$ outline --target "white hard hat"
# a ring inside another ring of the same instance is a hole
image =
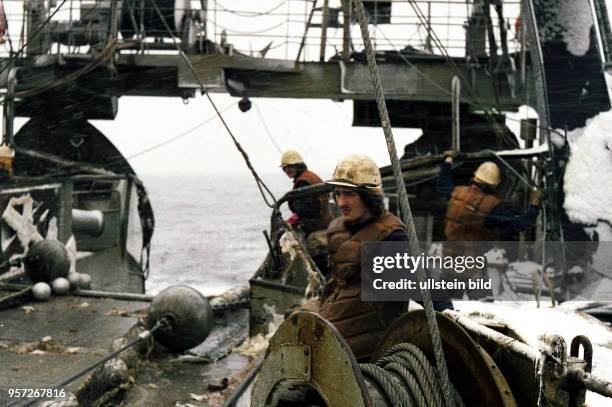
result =
[[[288,165],[304,164],[304,161],[302,157],[297,151],[293,150],[288,150],[283,153],[281,160],[281,167],[290,166]]]
[[[381,192],[381,177],[379,169],[375,162],[367,156],[354,154],[346,157],[341,160],[336,167],[332,180],[326,182],[327,184],[357,188],[365,188],[377,192]]]
[[[498,166],[493,162],[488,161],[481,164],[474,173],[474,177],[477,182],[480,182],[488,185],[495,186],[499,185],[501,178],[500,170]]]

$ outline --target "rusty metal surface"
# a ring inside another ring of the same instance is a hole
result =
[[[508,382],[519,405],[531,406],[537,404],[539,388],[539,384],[535,377],[536,363],[540,356],[538,350],[532,348],[510,332],[501,333],[489,328],[469,317],[456,311],[445,310],[444,314],[454,320],[469,333],[470,337],[483,347],[486,352],[492,357]]]
[[[487,355],[483,348],[474,342],[465,330],[450,318],[438,313],[437,320],[441,335],[442,343],[451,381],[461,395],[466,406],[513,407],[517,405],[511,390],[503,375],[491,357]],[[405,342],[414,344],[426,354],[430,362],[434,363],[434,357],[429,330],[424,310],[419,310],[406,313],[395,321],[385,334],[372,358],[373,362],[384,355],[389,348],[395,344]]]
[[[328,406],[372,407],[366,386],[358,365],[347,344],[331,324],[314,314],[306,312],[300,312],[294,314],[280,326],[270,341],[267,354],[253,387],[251,406],[255,407],[271,405],[269,400],[278,398],[278,389],[289,383],[295,388],[300,386],[314,389]]]
[[[274,317],[271,312],[282,315],[291,307],[302,302],[304,296],[303,289],[296,287],[281,284],[272,280],[267,280],[259,278],[250,280],[250,291],[251,307],[249,327],[249,336],[255,336],[260,333],[267,334],[268,324]]]

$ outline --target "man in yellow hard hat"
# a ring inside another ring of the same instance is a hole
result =
[[[15,154],[14,149],[7,145],[3,144],[0,147],[0,180],[5,180],[12,176],[13,176],[13,159]]]
[[[290,210],[294,213],[288,222],[299,227],[305,235],[305,241],[307,250],[321,272],[326,276],[328,271],[327,256],[327,244],[325,231],[333,217],[329,201],[329,193],[307,196],[297,199],[290,199],[288,203]],[[296,150],[288,150],[283,153],[281,160],[281,168],[289,178],[293,179],[293,189],[324,183],[322,179],[316,174],[308,169],[301,155]]]
[[[377,164],[367,156],[359,155],[350,155],[341,160],[334,171],[333,179],[326,183],[334,186],[334,197],[342,215],[331,222],[327,230],[329,257],[331,276],[326,286],[321,300],[315,300],[305,304],[302,309],[316,312],[331,322],[344,337],[358,360],[367,360],[373,353],[384,332],[395,319],[407,310],[407,302],[366,302],[361,300],[361,243],[368,241],[408,241],[407,228],[402,221],[385,209],[381,185],[381,176]],[[451,303],[437,303],[435,309],[453,308]]]
[[[541,191],[532,191],[529,209],[523,214],[519,214],[506,207],[495,194],[497,188],[501,181],[501,173],[499,167],[493,162],[488,161],[483,163],[478,167],[470,184],[466,186],[455,186],[452,181],[451,176],[452,165],[458,153],[452,149],[444,153],[445,161],[441,164],[437,187],[438,193],[449,200],[444,226],[445,236],[449,242],[493,241],[500,240],[501,232],[519,232],[527,230],[532,226],[538,215],[541,198]],[[492,294],[484,291],[467,291],[469,299],[476,299]],[[451,244],[451,251],[461,247],[459,243]],[[466,248],[474,245],[463,244]],[[468,255],[472,253],[454,253]],[[463,296],[463,292],[455,294]],[[464,277],[470,277],[467,273]]]
[[[291,200],[288,203],[292,212],[297,215],[297,222],[306,236],[315,231],[325,229],[333,217],[329,204],[329,197],[327,193]],[[323,183],[323,180],[316,174],[308,169],[301,156],[296,150],[288,150],[283,153],[281,160],[281,168],[289,178],[293,179],[293,189],[295,189]]]

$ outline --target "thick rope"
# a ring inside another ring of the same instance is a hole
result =
[[[404,183],[387,110],[382,86],[377,67],[374,50],[371,41],[362,0],[355,0],[355,10],[358,18],[363,40],[366,50],[368,65],[372,80],[381,121],[391,161],[402,213],[405,222],[408,227],[409,243],[411,253],[415,255],[421,253],[409,203],[406,188]],[[431,293],[427,290],[421,290],[421,294],[431,335],[436,361],[442,384],[442,390],[448,407],[452,406],[449,380],[441,340],[431,297]],[[424,270],[418,267],[417,274],[419,282],[425,282],[427,278]]]

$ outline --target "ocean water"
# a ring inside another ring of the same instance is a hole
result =
[[[185,284],[193,287],[206,295],[217,294],[235,285],[248,284],[249,279],[263,261],[268,249],[262,231],[269,228],[271,211],[264,202],[251,175],[222,175],[191,175],[140,175],[148,189],[156,220],[156,226],[152,242],[150,272],[146,285],[146,293],[155,294],[172,284]],[[278,199],[291,187],[291,181],[283,174],[260,175]]]

